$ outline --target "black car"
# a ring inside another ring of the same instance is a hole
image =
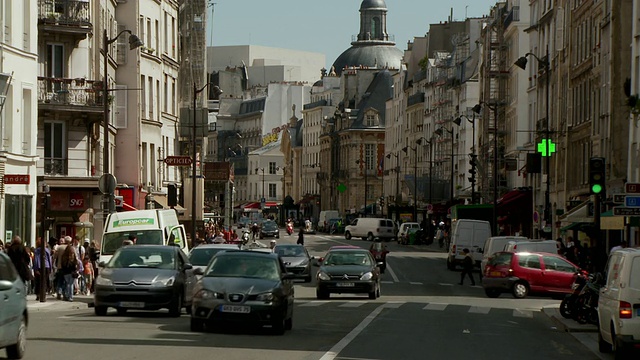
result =
[[[206,325],[218,322],[245,323],[262,326],[270,325],[275,333],[280,334],[292,328],[293,318],[294,292],[292,280],[293,276],[287,273],[284,265],[277,254],[258,251],[237,250],[218,253],[212,260],[204,273],[200,270],[196,270],[196,274],[203,274],[202,278],[198,282],[195,289],[191,315],[191,331],[203,331]]]
[[[121,316],[129,309],[152,310],[167,308],[172,316],[180,316],[182,308],[190,309],[194,285],[196,281],[192,266],[187,257],[179,247],[173,246],[147,245],[130,245],[118,249],[107,265],[103,263],[99,276],[95,280],[94,308],[96,316],[105,316],[109,307],[114,307]]]
[[[320,268],[317,275],[316,295],[318,299],[328,299],[331,293],[367,293],[370,299],[375,299],[380,296],[380,270],[375,260],[369,251],[361,248],[344,246],[346,247],[337,247],[330,249],[324,258],[319,259]]]
[[[268,220],[270,221],[265,221],[263,222],[261,227],[260,228],[260,239],[262,239],[266,237],[270,237],[279,238],[279,229],[275,221]]]
[[[311,282],[312,277],[311,270],[311,261],[312,259],[304,246],[291,244],[284,245],[276,245],[274,251],[274,252],[278,254],[284,263],[288,272],[292,274],[297,278],[304,279],[305,282]]]

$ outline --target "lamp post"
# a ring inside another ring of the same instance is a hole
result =
[[[397,153],[391,152],[386,155],[386,159],[390,159],[392,155],[396,158],[396,166],[394,170],[395,170],[396,174],[396,187],[394,199],[394,203],[396,212],[396,218],[397,220],[398,210],[398,206],[399,192],[400,194],[399,187],[399,177],[400,171],[399,156]]]
[[[408,153],[408,149],[410,149],[414,151],[414,204],[413,221],[417,221],[417,147],[414,147],[406,146],[401,150],[406,154]]]
[[[551,222],[550,188],[550,162],[551,154],[549,150],[551,145],[550,134],[550,64],[549,51],[547,46],[546,55],[542,59],[532,53],[528,53],[516,60],[515,65],[524,70],[525,70],[528,61],[526,56],[531,56],[535,58],[539,65],[539,69],[545,71],[546,101],[545,107],[546,115],[545,138],[543,140],[545,152],[543,155],[545,157],[546,177],[545,203],[544,214],[544,218],[546,225],[550,226]]]
[[[368,194],[367,175],[367,165],[365,161],[363,164],[364,166],[363,174],[364,176],[364,217],[366,217],[367,213],[367,200]],[[356,164],[360,164],[362,163],[360,160],[356,160]]]
[[[130,51],[144,45],[141,40],[129,30],[123,30],[117,34],[114,38],[109,39],[108,36],[106,27],[103,31],[103,50],[102,48],[104,65],[103,84],[103,135],[104,139],[103,154],[103,174],[107,174],[110,172],[109,168],[109,105],[108,96],[109,92],[108,83],[108,46],[113,43],[125,32],[129,34],[129,39]],[[105,195],[104,204],[106,208],[105,214],[110,214],[115,208],[113,192],[112,191]]]
[[[471,120],[465,115],[461,115],[453,121],[456,125],[460,126],[463,117],[467,119],[472,125],[472,136],[471,161],[470,160],[471,167],[470,174],[473,175],[469,179],[471,183],[471,187],[472,191],[471,194],[472,204],[476,204],[475,185],[475,176],[476,172],[477,158],[475,144],[475,115],[480,113],[481,109],[481,104],[477,104],[471,109],[473,114]]]
[[[265,171],[264,167],[262,168],[256,168],[255,171],[256,175],[260,170],[262,173],[262,195],[260,201],[262,204],[262,199],[265,199],[266,202],[265,193]]]
[[[454,146],[454,142],[453,129],[450,130],[444,127],[439,128],[434,131],[438,136],[442,136],[444,130],[451,135],[451,151],[450,155],[451,157],[451,161],[450,178],[451,176],[450,185],[450,206],[453,206],[454,198]]]
[[[421,139],[416,140],[416,144],[418,145],[422,145],[422,141],[424,140],[429,147],[429,204],[433,205],[432,190],[432,166],[433,162],[432,157],[432,144],[433,144],[432,140],[433,139],[429,140],[424,137],[419,138]]]

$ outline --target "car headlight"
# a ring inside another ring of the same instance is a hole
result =
[[[111,279],[100,276],[98,276],[95,281],[95,284],[101,286],[112,286],[113,284],[112,280]]]
[[[274,297],[273,293],[262,293],[264,294],[259,294],[256,299],[259,301],[270,302],[274,301]]]
[[[368,272],[364,274],[360,277],[360,280],[365,280],[363,281],[371,280],[373,278],[373,274],[372,272]]]
[[[199,299],[205,300],[210,299],[214,299],[223,298],[223,294],[204,289],[201,289],[195,293],[194,298]]]
[[[331,279],[329,275],[324,272],[320,271],[317,275],[318,279],[321,280],[327,281]]]
[[[171,278],[165,279],[155,280],[152,284],[152,286],[159,287],[169,287],[174,285],[175,279],[174,277],[169,277]]]

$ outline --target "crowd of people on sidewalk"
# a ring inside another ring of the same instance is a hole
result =
[[[79,294],[88,295],[93,292],[93,281],[98,271],[97,263],[99,254],[99,250],[95,241],[85,238],[81,245],[79,237],[73,238],[69,236],[65,236],[59,239],[51,238],[44,245],[44,264],[42,264],[42,238],[38,236],[35,247],[25,246],[20,236],[14,236],[10,244],[4,244],[0,240],[0,251],[4,251],[8,255],[25,285],[25,295],[36,294],[36,300],[39,300],[41,287],[44,286],[46,296],[56,296],[57,300],[73,301],[73,296]],[[41,284],[43,272],[45,283]]]

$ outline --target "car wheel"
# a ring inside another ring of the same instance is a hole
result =
[[[122,316],[126,315],[127,311],[127,309],[125,308],[117,308],[116,311],[117,309],[117,314],[120,316]]]
[[[17,343],[7,346],[6,351],[8,359],[23,359],[26,349],[27,336],[26,338],[27,325],[24,318],[22,318],[18,330],[17,339]]]
[[[316,298],[320,300],[328,299],[330,298],[330,294],[329,292],[325,290],[321,290],[317,289],[316,292]]]
[[[612,350],[614,352],[614,356],[615,360],[621,360],[628,359],[630,358],[627,349],[621,346],[616,337],[616,334],[612,324],[611,328]]]
[[[192,306],[190,305],[186,306],[185,307],[185,312],[189,315],[193,314],[192,313]]]
[[[372,233],[370,231],[367,235],[367,236],[366,240],[372,242],[374,241],[374,237]]]
[[[345,234],[345,238],[346,240],[350,240],[352,236],[350,232],[348,231],[346,231]]]
[[[190,321],[190,330],[193,332],[203,332],[204,330],[204,320],[199,319],[195,318],[191,318]]]
[[[500,296],[500,291],[496,289],[485,289],[485,294],[490,298],[496,298]]]
[[[95,306],[94,311],[95,315],[100,316],[106,316],[108,307],[104,306]]]
[[[285,322],[286,322],[284,314],[283,316],[276,317],[272,324],[272,330],[274,334],[279,335],[283,335],[285,332],[286,326]]]
[[[512,291],[514,298],[516,298],[520,299],[525,298],[528,294],[529,289],[526,283],[522,282],[523,281],[519,281],[514,284]]]
[[[566,296],[562,301],[559,309],[561,316],[567,319],[571,319],[572,315],[570,309],[570,296]]]
[[[169,315],[172,317],[179,317],[181,314],[182,306],[183,308],[182,301],[182,295],[180,294],[179,293],[171,304],[169,308]]]
[[[377,287],[378,286],[374,286],[374,290],[368,293],[369,299],[375,300],[377,297],[377,292],[378,294]]]
[[[609,353],[612,351],[612,347],[611,344],[607,343],[602,336],[600,332],[600,330],[598,330],[598,339],[599,351],[603,353]]]
[[[285,330],[292,330],[293,324],[293,316],[291,316],[291,317],[285,320]]]

